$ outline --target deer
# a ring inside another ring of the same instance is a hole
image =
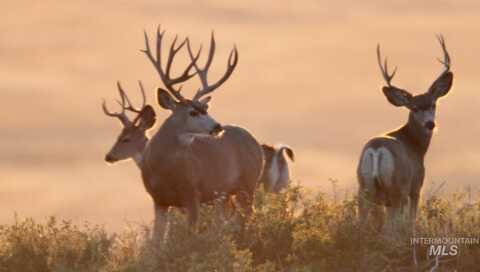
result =
[[[453,74],[450,70],[451,61],[443,36],[438,34],[437,38],[443,52],[443,60],[438,59],[443,67],[442,72],[425,93],[414,95],[393,85],[392,80],[397,70],[396,67],[391,74],[388,69],[387,58],[382,62],[380,50],[380,45],[377,45],[377,60],[382,75],[386,83],[382,90],[389,103],[397,107],[406,107],[409,113],[407,122],[399,128],[368,140],[361,153],[358,165],[357,172],[359,187],[358,195],[359,207],[359,220],[363,226],[373,208],[381,208],[380,213],[375,213],[380,227],[383,223],[384,217],[383,207],[387,208],[387,221],[393,230],[394,226],[394,219],[398,219],[399,214],[405,218],[406,207],[409,208],[410,229],[414,230],[421,189],[425,178],[425,170],[424,159],[429,147],[436,125],[435,121],[437,101],[449,93],[453,83]]]
[[[155,113],[150,105],[144,105],[140,108],[134,108],[119,83],[118,86],[121,98],[122,111],[118,113],[109,112],[104,103],[103,108],[106,115],[117,117],[122,122],[123,128],[115,143],[104,159],[110,163],[132,158],[140,169],[144,186],[154,203],[155,217],[153,230],[154,238],[166,233],[168,226],[166,215],[170,207],[178,207],[186,210],[189,224],[194,227],[198,219],[199,205],[216,199],[220,195],[235,196],[246,214],[251,214],[253,194],[263,171],[264,159],[262,148],[253,135],[244,128],[233,125],[222,125],[209,115],[208,110],[212,92],[219,88],[232,74],[238,61],[238,53],[236,47],[231,50],[224,75],[217,81],[211,84],[208,80],[208,72],[214,56],[216,44],[213,32],[211,36],[209,51],[205,65],[201,68],[197,62],[201,53],[202,47],[194,54],[188,36],[177,46],[177,35],[171,44],[164,69],[162,62],[162,43],[165,33],[158,27],[156,34],[155,53],[150,47],[150,39],[144,31],[145,45],[143,52],[154,67],[166,89],[157,88],[157,99],[159,106],[171,112],[150,139],[145,132],[155,124]],[[190,61],[178,77],[171,77],[171,69],[177,53],[186,47]],[[177,86],[185,82],[197,75],[201,84],[192,99],[185,98],[181,92],[182,86]],[[125,116],[125,109],[138,115],[130,122]],[[140,82],[140,88],[145,98],[144,89]]]
[[[290,177],[290,173],[287,161],[285,157],[285,153],[289,157],[292,162],[294,162],[294,153],[291,147],[285,145],[275,146],[270,145],[266,144],[262,144],[262,148],[265,156],[265,164],[260,184],[263,184],[264,190],[268,192],[278,193],[279,192],[288,186],[291,180]]]

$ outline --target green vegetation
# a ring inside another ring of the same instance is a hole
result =
[[[173,212],[169,215],[171,223],[169,234],[163,245],[151,241],[148,227],[139,228],[119,234],[109,234],[101,227],[93,227],[87,224],[80,226],[53,218],[41,223],[28,219],[16,219],[14,224],[0,226],[0,271],[63,271],[266,271],[411,271],[412,249],[408,233],[389,235],[371,228],[360,230],[356,215],[356,201],[353,197],[343,200],[332,200],[324,195],[311,193],[298,186],[278,195],[257,192],[255,199],[255,213],[246,221],[237,216],[226,215],[221,204],[216,204],[202,207],[200,221],[195,231],[187,226],[185,216],[179,212]],[[466,192],[445,197],[430,196],[424,199],[419,214],[416,237],[480,237],[480,202],[469,200]],[[480,255],[480,245],[461,245],[457,257],[441,258],[437,271],[477,271]],[[435,260],[426,258],[426,246],[418,246],[417,251],[420,272],[433,266]]]

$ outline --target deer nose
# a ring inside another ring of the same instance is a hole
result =
[[[111,163],[115,161],[115,160],[111,155],[107,154],[105,157],[105,161]]]
[[[211,132],[212,135],[216,135],[223,131],[223,127],[219,124],[217,123],[213,128]]]
[[[430,130],[433,130],[435,127],[435,123],[433,121],[429,121],[425,123],[425,127]]]

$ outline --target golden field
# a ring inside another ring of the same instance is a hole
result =
[[[112,101],[116,95],[115,82],[119,78],[132,96],[138,95],[136,80],[141,79],[147,88],[149,101],[153,104],[161,121],[169,114],[156,105],[154,90],[160,83],[154,70],[139,50],[143,48],[143,30],[153,34],[158,24],[167,30],[169,40],[177,33],[182,37],[189,36],[196,44],[208,42],[210,31],[215,30],[218,50],[211,76],[222,74],[228,52],[235,43],[240,53],[239,65],[230,80],[215,93],[211,113],[220,122],[238,124],[250,129],[261,142],[290,144],[294,149],[298,160],[292,164],[294,180],[314,190],[330,191],[329,177],[339,180],[340,190],[356,191],[355,169],[360,150],[369,137],[400,126],[407,116],[407,110],[391,107],[379,89],[383,84],[376,62],[375,47],[380,43],[391,64],[400,67],[394,83],[415,93],[426,90],[443,68],[435,59],[442,54],[434,35],[443,32],[451,55],[455,77],[454,88],[438,109],[439,127],[427,156],[426,185],[447,181],[446,190],[456,190],[470,185],[478,194],[480,170],[479,122],[480,108],[478,55],[480,51],[480,2],[471,0],[407,3],[403,1],[297,1],[225,1],[211,0],[189,1],[21,1],[5,0],[0,11],[0,91],[2,120],[0,124],[0,223],[13,223],[15,213],[36,218],[52,215],[79,221],[88,220],[112,229],[121,229],[125,222],[150,222],[153,216],[151,200],[144,191],[138,170],[132,161],[108,166],[102,159],[119,132],[119,123],[104,116],[100,107],[102,98]],[[194,91],[196,81],[183,89]]]

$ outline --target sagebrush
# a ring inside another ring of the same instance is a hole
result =
[[[169,214],[170,232],[163,243],[152,241],[149,226],[139,227],[117,234],[107,232],[104,228],[87,224],[80,225],[51,218],[42,223],[29,219],[15,219],[14,224],[0,226],[0,271],[63,271],[273,271],[412,271],[412,249],[409,233],[386,234],[373,228],[360,229],[357,219],[357,202],[354,196],[340,200],[327,197],[321,193],[313,193],[300,186],[293,186],[281,194],[268,194],[260,191],[255,194],[255,212],[247,219],[240,213],[225,212],[223,205],[216,203],[202,207],[198,225],[193,229],[186,224],[186,218],[181,212],[173,211]],[[480,237],[480,201],[470,199],[466,193],[457,193],[449,196],[428,196],[423,200],[417,222],[416,237]],[[437,271],[477,271],[480,254],[480,245],[462,245],[458,257],[439,260]],[[417,246],[418,270],[423,271],[435,266],[435,260],[427,257],[426,247]]]

